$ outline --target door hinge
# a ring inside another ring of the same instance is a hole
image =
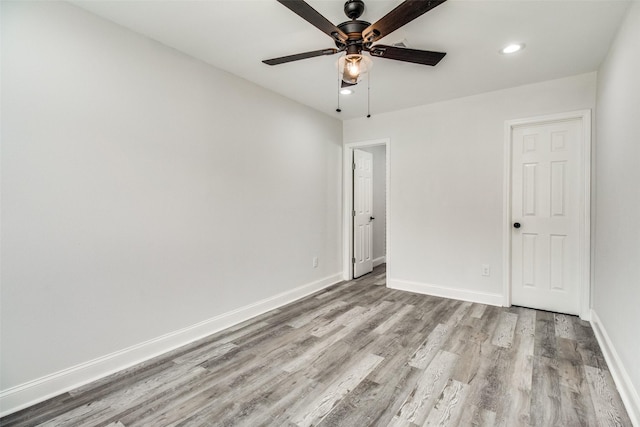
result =
[[[354,209],[352,212],[352,216],[355,217],[356,215],[356,213]]]
[[[356,168],[356,164],[354,163],[352,163],[352,170],[354,170],[355,172]]]
[[[356,263],[356,259],[354,258],[352,258],[352,263],[355,264]]]

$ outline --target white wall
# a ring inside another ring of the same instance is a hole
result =
[[[626,390],[629,410],[636,416],[636,422],[640,424],[640,308],[640,95],[640,2],[634,2],[598,75],[597,110],[595,226],[595,242],[594,273],[595,279],[593,308],[599,321],[619,359],[622,380],[627,382]],[[624,385],[619,383],[619,387],[624,394]],[[629,408],[631,400],[636,402]]]
[[[359,148],[373,155],[373,216],[374,216],[372,236],[373,242],[372,246],[373,260],[379,260],[386,256],[386,145],[380,145],[376,146]]]
[[[342,123],[62,2],[2,2],[2,354],[1,384],[4,390],[130,347],[306,285],[322,286],[339,279],[341,271],[341,133]],[[319,256],[319,268],[312,268],[312,257]]]
[[[445,295],[501,304],[503,283],[502,268],[503,168],[504,124],[506,120],[591,108],[595,105],[595,73],[582,75],[463,98],[344,122],[344,142],[390,138],[393,147],[390,168],[390,197],[388,282],[405,288],[439,290]],[[490,264],[491,277],[481,277],[481,264]]]

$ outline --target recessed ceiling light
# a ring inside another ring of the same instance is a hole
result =
[[[349,95],[353,93],[354,92],[350,89],[346,88],[342,89],[341,88],[340,93],[343,95]]]
[[[508,45],[499,51],[503,54],[511,54],[517,52],[521,50],[525,47],[525,45],[521,43],[514,43]]]

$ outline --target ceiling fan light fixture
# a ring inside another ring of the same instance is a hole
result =
[[[363,75],[369,72],[372,66],[372,62],[371,59],[360,54],[348,54],[339,58],[338,63],[338,68],[340,72],[340,76],[343,81],[347,83],[354,84],[358,83],[361,79]]]
[[[353,90],[346,88],[340,90],[340,94],[345,95],[349,95],[353,93]]]
[[[522,43],[513,43],[506,46],[500,50],[500,53],[505,54],[512,54],[522,50],[526,46]]]

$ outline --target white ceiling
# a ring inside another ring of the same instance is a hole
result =
[[[375,57],[371,74],[371,113],[375,114],[520,85],[594,71],[604,58],[630,1],[608,0],[538,0],[534,1],[512,0],[449,0],[379,41],[389,45],[405,40],[410,48],[448,52],[446,57],[435,68]],[[366,116],[367,110],[366,82],[356,86],[354,95],[340,96],[342,113],[335,112],[338,100],[337,55],[320,57],[274,66],[266,66],[261,60],[335,46],[331,39],[274,0],[137,0],[85,1],[72,2],[83,8],[208,63],[330,115],[343,119]],[[348,20],[342,11],[344,0],[308,0],[309,4],[335,24]],[[375,22],[399,4],[400,0],[365,0],[366,10],[360,19]],[[510,56],[500,54],[498,49],[513,41],[526,43],[523,51]]]

